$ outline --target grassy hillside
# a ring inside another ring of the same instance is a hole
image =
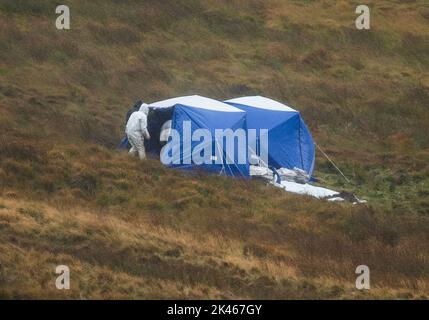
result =
[[[262,1],[258,0],[98,1],[69,0],[64,3],[71,7],[71,31],[55,30],[55,1],[0,0],[0,298],[270,298],[429,298],[429,6],[426,1],[368,1],[372,10],[371,31],[357,31],[354,25],[356,1]],[[221,100],[242,95],[259,94],[283,101],[301,111],[315,139],[338,163],[352,182],[348,185],[318,153],[315,175],[327,186],[351,191],[370,202],[366,207],[330,203],[285,193],[256,181],[250,182],[165,169],[155,159],[141,164],[114,149],[122,135],[124,113],[138,97],[148,102],[185,94],[201,94]],[[355,269],[360,263],[370,266],[372,290],[363,293],[354,288]],[[71,291],[55,290],[55,265],[68,264],[72,269]]]

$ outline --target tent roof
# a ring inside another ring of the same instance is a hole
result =
[[[191,96],[186,96],[178,97],[156,102],[150,104],[149,107],[160,108],[166,108],[171,107],[177,104],[180,104],[185,106],[203,109],[222,112],[245,112],[232,106],[216,100],[197,95],[193,95]]]
[[[245,96],[247,97],[242,97],[228,100],[224,101],[228,103],[238,104],[263,109],[275,111],[277,111],[297,112],[297,111],[289,107],[288,106],[276,101],[265,97],[259,96]]]

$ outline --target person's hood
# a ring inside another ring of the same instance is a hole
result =
[[[149,107],[146,103],[142,103],[139,110],[140,111],[147,115],[148,115],[149,111]]]

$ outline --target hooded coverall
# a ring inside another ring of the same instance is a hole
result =
[[[129,152],[132,155],[138,155],[141,160],[143,160],[146,158],[144,142],[144,139],[151,139],[147,127],[147,117],[149,110],[148,105],[143,102],[139,110],[133,113],[132,113],[127,123],[125,132],[131,145],[131,148]]]

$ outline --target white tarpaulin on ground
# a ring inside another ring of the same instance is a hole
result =
[[[321,198],[331,197],[339,194],[339,192],[325,188],[321,187],[314,186],[309,184],[302,184],[294,182],[287,181],[283,181],[279,184],[275,184],[282,187],[286,191],[299,194],[312,196],[320,199]],[[342,201],[345,199],[338,197],[334,197],[327,200],[334,201]]]
[[[319,199],[324,199],[330,201],[344,201],[346,200],[354,204],[362,203],[366,203],[366,200],[361,200],[356,197],[352,194],[347,192],[339,192],[325,188],[316,186],[309,184],[303,184],[295,182],[287,181],[282,181],[278,183],[272,181],[271,183],[275,186],[283,189],[288,192],[315,197]]]
[[[260,177],[268,180],[273,185],[276,187],[281,188],[288,192],[315,197],[319,199],[324,199],[330,201],[349,201],[355,204],[358,203],[365,203],[365,200],[360,200],[350,193],[346,192],[340,192],[322,187],[317,186],[307,183],[302,183],[296,182],[300,180],[298,176],[291,174],[295,172],[300,173],[298,169],[290,170],[282,168],[276,171],[275,173],[269,168],[261,166],[250,166],[250,175],[254,177]]]

